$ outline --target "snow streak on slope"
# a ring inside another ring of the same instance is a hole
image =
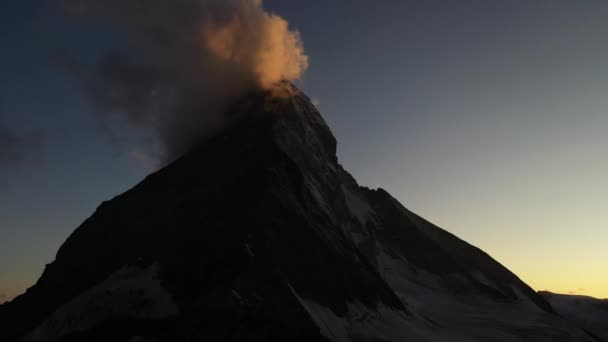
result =
[[[482,295],[460,294],[445,287],[446,282],[464,281],[457,275],[437,275],[411,266],[405,261],[394,258],[385,253],[381,253],[379,259],[382,275],[404,302],[408,303],[408,308],[413,311],[417,324],[425,330],[432,340],[463,341],[593,341],[588,335],[574,325],[559,317],[543,311],[523,295],[518,294],[518,300],[513,303],[500,303]]]
[[[144,269],[134,266],[125,267],[111,275],[108,279],[64,305],[24,340],[28,342],[47,342],[54,341],[71,333],[85,331],[94,327],[109,317],[123,317],[149,319],[158,319],[177,314],[178,309],[171,296],[162,286],[157,276],[159,266],[153,265]]]

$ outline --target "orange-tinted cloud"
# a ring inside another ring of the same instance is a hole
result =
[[[259,1],[240,1],[240,6],[236,7],[234,13],[228,21],[220,22],[209,20],[203,23],[203,41],[207,49],[220,59],[240,66],[254,74],[260,86],[266,88],[281,80],[294,80],[299,78],[308,66],[308,58],[305,54],[299,33],[290,29],[287,21],[277,15],[264,12]]]
[[[290,29],[288,22],[279,16],[265,11],[260,0],[147,0],[66,0],[68,11],[80,18],[96,18],[107,24],[110,30],[121,31],[128,40],[128,47],[107,51],[92,65],[70,61],[69,71],[77,73],[87,93],[101,112],[121,115],[123,120],[114,120],[128,123],[135,134],[145,134],[156,137],[162,147],[165,160],[171,160],[189,149],[207,133],[222,126],[223,120],[221,112],[236,99],[254,88],[268,88],[278,81],[298,79],[307,68],[308,62],[298,31]]]

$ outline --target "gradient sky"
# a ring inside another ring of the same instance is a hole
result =
[[[489,253],[536,289],[608,298],[608,1],[461,0],[299,1],[266,0],[264,7],[285,17],[301,33],[311,65],[299,86],[315,99],[338,140],[339,160],[363,185],[386,188],[408,208]],[[150,170],[150,164],[138,157],[136,142],[117,143],[111,140],[74,80],[56,65],[54,56],[67,48],[84,59],[95,55],[100,48],[114,44],[117,37],[99,28],[76,26],[64,19],[54,0],[8,0],[0,8],[0,129],[10,129],[18,139],[11,162],[0,164],[0,302],[34,283],[68,235],[103,202],[137,184]]]

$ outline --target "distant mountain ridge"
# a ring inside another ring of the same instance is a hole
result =
[[[0,306],[0,341],[441,341],[600,341],[599,335],[558,314],[547,297],[539,294],[485,253],[410,212],[384,190],[361,187],[337,161],[335,137],[308,98],[292,84],[284,82],[267,92],[254,93],[235,104],[228,114],[235,120],[229,128],[168,166],[151,175],[126,193],[104,203],[68,238],[36,284],[10,303]]]

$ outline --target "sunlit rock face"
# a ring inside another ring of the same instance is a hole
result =
[[[68,238],[35,286],[10,303],[0,306],[0,341],[428,341],[597,341],[597,335],[556,314],[551,304],[488,255],[409,211],[384,190],[361,187],[340,165],[336,156],[336,139],[308,97],[286,81],[265,92],[253,93],[234,104],[227,114],[227,129],[201,143],[199,147],[147,178],[127,192],[103,204]]]

